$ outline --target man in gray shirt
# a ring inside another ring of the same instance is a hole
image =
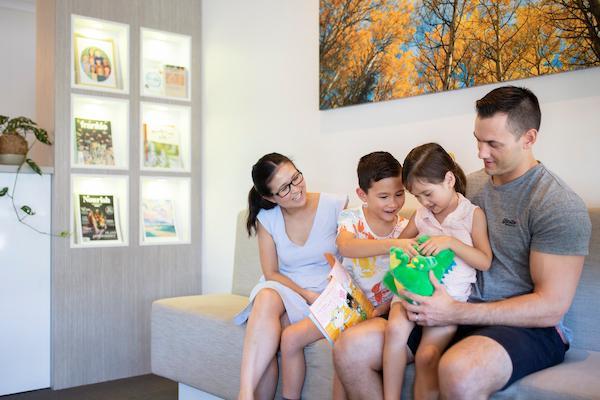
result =
[[[430,298],[403,292],[416,303],[403,302],[409,319],[421,326],[460,324],[454,342],[442,357],[438,366],[441,397],[472,399],[486,398],[524,376],[562,362],[568,348],[569,332],[562,324],[563,317],[571,305],[587,253],[591,231],[591,225],[585,204],[566,184],[535,159],[532,149],[538,137],[541,115],[537,97],[528,89],[506,86],[491,91],[476,103],[477,114],[474,131],[478,146],[478,157],[484,161],[484,169],[469,176],[466,195],[486,212],[490,242],[494,255],[491,268],[485,272],[478,271],[477,280],[468,303],[454,301],[432,275],[435,291]],[[350,398],[382,398],[381,368],[383,336],[386,320],[368,320],[345,332],[335,345],[334,358],[337,372]],[[408,343],[414,353],[418,344],[419,329],[415,329]]]

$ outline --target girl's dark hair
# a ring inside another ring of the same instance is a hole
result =
[[[464,195],[466,188],[466,177],[463,171],[460,167],[444,149],[438,143],[429,143],[417,147],[411,150],[404,160],[402,173],[403,183],[410,192],[412,185],[415,180],[422,180],[436,184],[443,182],[448,171],[451,171],[455,177],[455,182],[454,189],[458,192]]]
[[[278,166],[285,163],[290,163],[294,165],[292,161],[287,157],[278,153],[269,153],[260,158],[252,167],[252,175],[253,185],[248,194],[248,214],[246,226],[249,236],[257,232],[257,216],[261,209],[270,209],[275,208],[276,204],[265,199],[263,196],[272,196],[271,190],[268,185],[273,177],[273,175]]]

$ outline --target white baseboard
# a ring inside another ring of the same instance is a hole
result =
[[[222,399],[213,395],[209,393],[204,392],[200,390],[186,385],[178,382],[178,400],[222,400]]]

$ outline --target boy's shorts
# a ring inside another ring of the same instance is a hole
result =
[[[532,373],[558,364],[562,362],[569,345],[564,343],[555,327],[541,328],[528,328],[504,326],[495,326],[459,325],[450,346],[467,337],[475,335],[489,337],[501,345],[507,352],[511,360],[513,369],[510,378],[502,390],[517,380]],[[422,326],[416,326],[411,333],[408,342],[409,349],[415,354],[421,338]]]

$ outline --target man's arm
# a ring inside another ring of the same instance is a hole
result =
[[[402,293],[417,302],[419,305],[410,304],[403,300],[403,304],[408,313],[409,319],[423,325],[474,324],[479,325],[503,325],[529,327],[547,327],[557,325],[571,305],[580,277],[584,262],[584,256],[574,256],[556,255],[530,251],[530,269],[534,288],[532,293],[513,297],[508,299],[486,303],[464,303],[456,301],[449,296],[443,286],[431,275],[432,281],[435,287],[435,293],[430,297],[420,296],[406,292]]]

